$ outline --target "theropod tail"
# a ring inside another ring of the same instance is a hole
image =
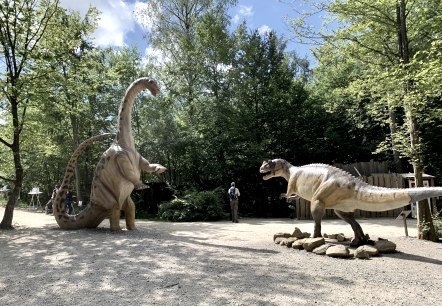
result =
[[[413,188],[405,189],[410,197],[410,201],[411,203],[420,201],[429,198],[438,197],[442,196],[442,187],[415,187],[417,188]]]
[[[53,207],[54,214],[56,221],[61,228],[66,229],[76,229],[84,227],[81,220],[84,220],[84,209],[79,215],[68,215],[65,209],[65,202],[70,185],[71,179],[75,172],[74,169],[77,163],[79,157],[83,151],[93,143],[97,141],[105,138],[111,136],[116,136],[112,133],[104,133],[106,134],[98,135],[94,136],[82,142],[74,152],[70,159],[66,168],[64,177],[60,187],[54,200]]]
[[[428,187],[406,188],[389,188],[372,186],[365,183],[363,189],[359,189],[357,200],[358,202],[357,209],[369,211],[385,211],[402,207],[415,202],[429,198],[442,196],[442,187]]]

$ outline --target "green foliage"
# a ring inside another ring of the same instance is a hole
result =
[[[198,192],[196,191],[190,192],[181,197],[177,197],[171,201],[160,204],[159,209],[159,216],[163,219],[170,221],[177,222],[204,221],[213,221],[222,219],[224,215],[223,210],[223,200],[221,188],[214,189],[216,190]]]
[[[185,195],[162,205],[164,218],[171,220],[203,220],[222,217],[224,192],[194,192],[189,190],[211,190],[217,186],[225,186],[234,180],[241,191],[240,212],[245,215],[268,216],[287,215],[287,205],[279,200],[279,193],[285,192],[286,182],[282,180],[263,181],[257,170],[264,159],[280,157],[299,165],[313,162],[344,163],[380,158],[391,159],[393,144],[406,156],[421,153],[428,172],[442,177],[442,152],[440,148],[442,120],[440,83],[442,73],[440,32],[442,15],[436,1],[413,1],[408,14],[411,55],[408,65],[399,65],[395,18],[396,2],[376,1],[368,5],[363,1],[335,1],[318,4],[317,8],[327,10],[344,23],[333,32],[320,32],[324,43],[315,51],[319,64],[312,74],[307,60],[298,58],[295,53],[287,53],[284,40],[276,32],[261,33],[242,24],[235,29],[231,28],[228,10],[237,0],[185,0],[149,1],[149,7],[145,13],[153,23],[148,42],[161,57],[155,59],[151,53],[142,62],[140,51],[134,48],[101,49],[93,45],[91,36],[97,24],[99,14],[93,7],[82,18],[79,13],[53,8],[54,1],[21,0],[13,3],[41,3],[50,6],[51,18],[38,42],[40,47],[28,52],[22,48],[24,43],[15,48],[19,59],[26,55],[21,80],[17,83],[19,111],[15,114],[22,126],[13,127],[13,115],[5,93],[0,91],[0,113],[4,120],[0,124],[0,177],[11,178],[17,168],[10,150],[14,131],[20,131],[21,168],[25,171],[22,191],[38,186],[49,196],[54,184],[59,182],[75,144],[93,135],[114,130],[120,100],[128,85],[139,76],[152,76],[160,81],[161,93],[156,98],[148,94],[138,96],[131,116],[137,150],[149,160],[167,166],[168,172],[160,176],[143,174],[142,180],[166,180],[170,185],[185,191]],[[86,201],[96,161],[110,143],[105,142],[92,146],[79,160],[79,187]],[[407,114],[404,102],[421,127],[422,144],[410,150]],[[26,16],[43,17],[45,10],[32,6]],[[9,94],[11,87],[5,70],[1,75],[0,82]],[[397,131],[391,132],[391,111],[397,115]],[[404,95],[404,82],[411,80],[414,87]],[[20,33],[25,33],[26,24],[17,24]],[[305,30],[312,29],[301,25],[306,19],[294,24]]]
[[[435,230],[437,234],[440,239],[442,238],[442,222],[441,211],[440,211],[433,215],[433,223]]]

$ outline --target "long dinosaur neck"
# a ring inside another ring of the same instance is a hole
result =
[[[75,216],[69,215],[68,214],[65,209],[65,202],[69,188],[71,180],[75,172],[74,170],[80,155],[88,146],[92,144],[92,143],[110,136],[115,136],[115,134],[109,133],[100,135],[94,136],[82,142],[74,152],[70,159],[66,168],[64,177],[61,185],[54,200],[53,205],[54,214],[56,221],[61,228],[66,229],[73,229],[84,228],[83,223],[85,223],[86,219],[83,212],[79,215]]]
[[[118,122],[117,141],[120,146],[127,148],[135,149],[133,136],[132,133],[131,118],[133,105],[136,97],[143,89],[149,88],[152,92],[152,80],[145,78],[140,78],[133,82],[127,89],[120,106],[118,118]]]

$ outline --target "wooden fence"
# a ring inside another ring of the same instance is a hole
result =
[[[371,174],[373,175],[358,177],[363,181],[367,182],[369,184],[376,186],[392,188],[404,188],[404,182],[403,177],[399,174]],[[355,217],[359,218],[361,217],[366,218],[389,217],[397,217],[404,208],[400,208],[396,209],[382,212],[373,212],[357,210],[355,212]],[[296,199],[296,212],[298,220],[312,219],[310,208],[310,202],[300,198]],[[326,209],[326,212],[324,218],[337,218],[332,209]]]
[[[374,173],[382,173],[382,174],[390,172],[388,163],[384,161],[383,162],[373,161],[375,160],[371,160],[368,162],[361,162],[350,164],[334,164],[335,167],[342,169],[357,177],[362,176],[369,176],[373,174]]]

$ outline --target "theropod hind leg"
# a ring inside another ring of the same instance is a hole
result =
[[[321,202],[318,200],[312,200],[311,203],[311,213],[313,218],[315,222],[314,230],[314,234],[313,236],[314,238],[323,236],[321,234],[321,222],[323,217],[325,213],[325,205]]]
[[[354,238],[351,242],[351,246],[359,246],[367,244],[367,239],[359,223],[355,220],[354,213],[355,212],[343,212],[338,210],[334,210],[335,214],[346,222],[350,224],[354,232]]]

